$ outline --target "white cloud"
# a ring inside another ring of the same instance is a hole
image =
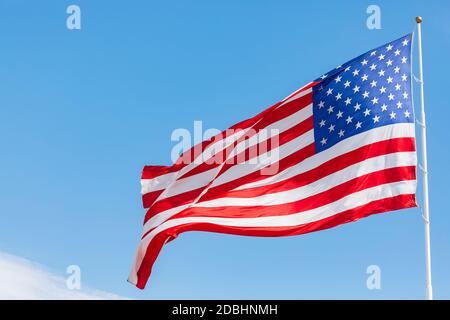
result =
[[[83,284],[81,290],[71,290],[67,288],[65,278],[61,276],[55,275],[48,271],[41,265],[19,257],[0,252],[0,299],[123,299],[123,297],[110,293],[87,288]]]

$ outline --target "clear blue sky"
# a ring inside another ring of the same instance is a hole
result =
[[[424,244],[422,219],[418,209],[405,210],[374,216],[333,229],[297,237],[277,238],[257,238],[193,232],[184,234],[165,247],[157,262],[146,289],[142,292],[126,282],[140,234],[144,212],[141,206],[139,177],[144,164],[169,164],[172,146],[170,135],[175,128],[192,129],[194,120],[202,120],[205,127],[223,129],[266,108],[329,69],[366,51],[415,30],[414,18],[418,13],[424,17],[423,31],[426,105],[428,118],[432,251],[435,298],[450,298],[450,216],[448,208],[450,172],[448,168],[450,111],[446,78],[450,71],[450,5],[448,1],[172,1],[36,1],[0,0],[0,147],[0,250],[39,262],[62,276],[70,263],[81,266],[83,284],[133,298],[354,298],[361,299],[424,298]],[[82,8],[82,30],[69,31],[66,27],[66,7],[74,3]],[[382,30],[369,30],[366,26],[366,8],[370,3],[381,6]],[[366,289],[366,267],[373,263],[382,269],[382,290]]]

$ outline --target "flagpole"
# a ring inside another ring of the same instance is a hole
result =
[[[423,185],[423,213],[425,236],[425,253],[426,275],[426,297],[429,301],[433,299],[432,287],[431,266],[430,237],[429,203],[428,194],[427,148],[426,141],[426,124],[424,106],[424,87],[423,76],[422,53],[422,45],[421,28],[422,18],[417,15],[416,20],[418,28],[418,38],[419,58],[420,86],[421,108],[421,118],[420,122],[421,130],[421,141],[422,163],[420,167],[422,171]]]

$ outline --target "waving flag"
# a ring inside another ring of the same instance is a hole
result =
[[[144,206],[146,210],[143,233],[128,281],[144,289],[154,263],[164,244],[186,231],[204,231],[253,236],[291,236],[329,228],[374,214],[415,206],[416,174],[416,158],[414,116],[411,91],[411,48],[412,34],[408,35],[370,51],[332,70],[251,119],[246,120],[185,152],[173,166],[147,166],[143,169],[141,182]]]

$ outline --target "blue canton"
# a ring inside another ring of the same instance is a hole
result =
[[[411,87],[411,49],[412,33],[401,38],[370,51],[332,70],[315,81],[320,83],[313,87],[313,105],[314,133],[316,152],[322,151],[351,136],[382,126],[398,123],[410,123],[414,121]]]

